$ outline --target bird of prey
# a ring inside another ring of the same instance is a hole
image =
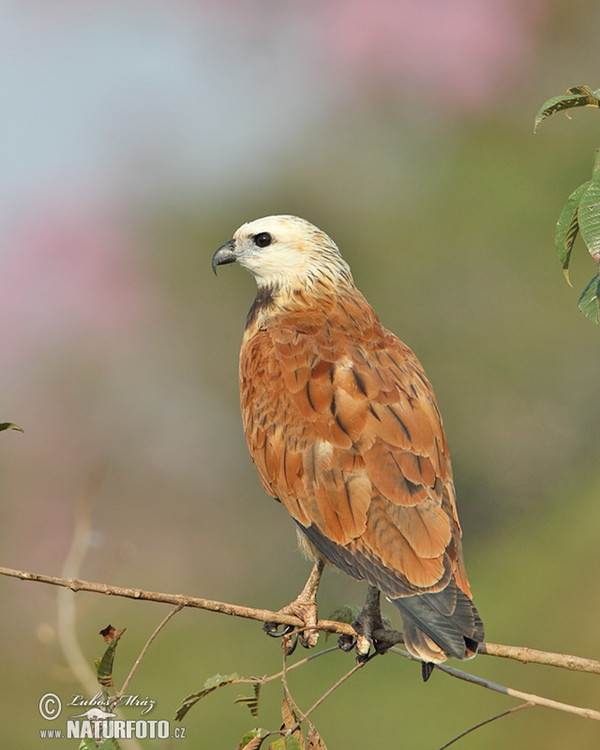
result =
[[[422,661],[425,680],[435,664],[451,657],[462,659],[473,657],[484,638],[483,624],[472,601],[462,555],[461,535],[447,441],[432,388],[418,359],[406,345],[384,327],[354,283],[349,267],[331,238],[303,218],[285,215],[265,217],[245,224],[213,255],[212,267],[235,262],[252,273],[257,283],[257,295],[248,313],[240,358],[239,382],[244,429],[251,456],[264,489],[284,506],[296,523],[303,548],[316,563],[301,596],[282,610],[299,616],[306,625],[303,645],[314,645],[317,635],[316,592],[325,561],[370,586],[365,609],[354,625],[360,636],[356,651],[365,658],[380,622],[379,592],[383,593],[402,613],[404,642],[410,653]]]

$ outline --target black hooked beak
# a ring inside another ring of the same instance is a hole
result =
[[[212,258],[212,269],[216,276],[217,266],[232,263],[236,261],[236,256],[234,251],[235,245],[235,239],[232,239],[217,249]]]

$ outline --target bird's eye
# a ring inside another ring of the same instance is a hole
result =
[[[255,243],[258,247],[263,248],[271,244],[272,242],[272,237],[270,233],[266,232],[262,232],[257,234],[253,237]]]

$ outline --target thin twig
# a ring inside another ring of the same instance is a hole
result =
[[[290,734],[294,735],[304,721],[308,724],[310,731],[316,732],[316,728],[308,718],[336,689],[377,654],[373,654],[365,660],[356,664],[322,695],[317,700],[306,712],[302,711],[292,697],[289,688],[287,681],[287,663],[285,645],[283,651],[282,685],[285,699],[297,713],[300,717],[292,727],[286,729],[285,734]]]
[[[82,591],[169,604],[185,607],[197,608],[264,622],[273,622],[302,628],[304,623],[294,615],[264,609],[254,608],[179,594],[172,594],[115,586],[72,578],[62,578],[13,569],[0,566],[0,574],[22,580],[39,582],[70,589],[75,592]],[[559,654],[522,647],[489,643],[480,645],[479,653],[504,658],[514,659],[521,662],[542,664],[577,671],[600,674],[600,661],[566,654]],[[316,626],[318,630],[339,634],[356,635],[354,628],[348,624],[332,620],[319,620]],[[402,642],[402,635],[396,631],[375,631],[374,635],[378,641],[380,635],[385,635],[386,642]]]
[[[455,737],[438,749],[441,750],[445,750],[453,744],[473,731],[509,714],[515,713],[523,709],[531,708],[534,704],[530,702],[526,702],[513,707],[495,715],[471,727]]]
[[[291,710],[292,715],[296,720],[291,728],[286,728],[285,733],[289,733],[295,736],[301,725],[302,721],[307,721],[312,728],[311,723],[292,697],[289,688],[287,681],[287,650],[288,646],[284,637],[281,644],[282,646],[282,668],[281,679],[284,698],[284,706],[286,702]],[[287,721],[282,708],[282,717],[285,725]]]
[[[360,669],[366,665],[373,657],[378,654],[374,653],[364,661],[357,663],[324,693],[304,714],[304,719],[310,715],[342,684]]]
[[[130,682],[147,651],[151,643],[162,629],[173,616],[183,609],[183,605],[178,605],[166,615],[151,635],[142,649],[135,662],[120,691],[118,692],[116,697],[120,698],[126,691]]]
[[[485,688],[517,698],[525,702],[530,702],[535,705],[550,708],[577,715],[582,717],[600,721],[600,712],[593,709],[586,708],[564,703],[533,694],[513,689],[476,676],[455,668],[442,664],[436,664],[435,668],[457,678]],[[413,660],[415,659],[407,652],[397,648],[393,647],[389,651]]]
[[[310,655],[290,665],[286,665],[286,672],[288,672],[299,667],[312,660],[320,657],[326,654],[339,651],[339,646],[334,646]],[[279,672],[262,678],[258,681],[262,684],[266,684],[282,676],[284,671]],[[257,680],[248,679],[247,682],[256,682]]]

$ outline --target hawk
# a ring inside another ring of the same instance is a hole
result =
[[[366,606],[354,626],[359,634],[357,651],[364,659],[370,648],[373,633],[381,624],[378,593],[382,593],[399,609],[403,622],[403,638],[408,651],[423,662],[423,677],[428,678],[433,664],[451,657],[462,659],[473,657],[484,638],[483,624],[473,603],[464,564],[448,445],[432,388],[418,359],[408,347],[384,326],[354,283],[349,267],[332,238],[304,219],[287,215],[266,217],[244,224],[213,256],[212,267],[235,262],[251,272],[257,283],[257,294],[247,317],[240,357],[239,383],[244,430],[250,453],[264,489],[284,506],[295,522],[303,548],[316,562],[302,594],[284,610],[299,615],[306,625],[303,645],[314,645],[317,637],[316,592],[325,562],[370,585]]]

